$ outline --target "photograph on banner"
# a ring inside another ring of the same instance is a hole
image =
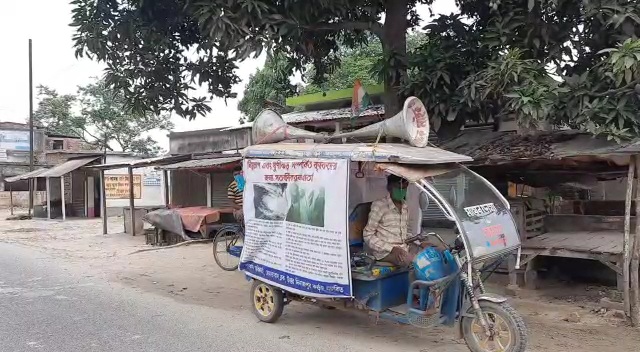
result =
[[[348,161],[319,159],[291,160],[246,159],[243,169],[245,180],[244,198],[245,236],[240,268],[250,276],[290,291],[310,296],[323,297],[351,297],[349,248],[347,229],[347,211],[349,170]]]

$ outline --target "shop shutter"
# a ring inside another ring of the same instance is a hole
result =
[[[212,207],[227,207],[232,206],[232,202],[227,198],[227,188],[229,184],[233,181],[233,173],[229,171],[225,172],[221,172],[211,173],[210,176],[212,181],[211,184],[211,193]]]

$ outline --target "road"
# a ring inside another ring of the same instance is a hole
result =
[[[386,329],[372,328],[372,335],[363,334],[344,325],[345,316],[329,318],[322,316],[333,312],[310,313],[309,320],[321,320],[310,324],[302,317],[284,318],[277,324],[259,323],[246,309],[239,311],[185,304],[166,297],[109,282],[96,276],[91,276],[77,267],[71,267],[60,259],[29,248],[11,244],[0,244],[0,351],[45,351],[50,352],[97,351],[122,352],[147,351],[377,351],[430,351],[455,352],[467,350],[458,344],[440,344],[432,347],[423,345],[424,341],[400,341],[391,333],[385,338]],[[248,297],[237,297],[243,300]]]

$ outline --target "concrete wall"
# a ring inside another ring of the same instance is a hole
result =
[[[218,152],[238,149],[242,149],[250,145],[251,139],[251,130],[247,128],[238,130],[226,131],[222,131],[218,129],[213,129],[196,131],[182,132],[173,132],[169,134],[170,146],[169,150],[170,154],[184,154],[199,153]]]
[[[162,173],[154,169],[156,167],[147,167],[145,168],[138,168],[133,170],[133,174],[141,176],[141,197],[135,200],[135,205],[143,207],[150,206],[164,206],[164,191]],[[118,209],[129,206],[129,199],[114,199],[106,198],[107,208],[117,209],[114,211],[110,211],[110,215],[118,213]],[[140,159],[132,156],[119,156],[107,155],[107,163],[114,163]],[[105,171],[105,175],[120,175],[127,176],[128,172],[127,168],[109,170]],[[160,183],[152,182],[153,179],[159,177]]]
[[[13,202],[15,207],[28,208],[28,191],[20,191],[18,192],[13,192]],[[0,209],[5,209],[10,207],[10,191],[0,191]],[[39,204],[46,201],[46,192],[42,191],[37,191],[34,195],[35,204]]]

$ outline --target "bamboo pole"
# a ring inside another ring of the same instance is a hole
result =
[[[640,192],[637,191],[636,200],[636,227],[633,235],[632,248],[629,273],[630,275],[630,313],[632,324],[636,327],[640,327],[640,285],[639,281],[640,249],[640,221],[638,221],[638,216],[640,213]],[[637,174],[640,174],[640,165],[638,165],[637,155],[634,157],[637,170]],[[640,186],[640,176],[637,180],[636,190],[638,190]]]
[[[630,156],[629,161],[629,165],[627,179],[627,185],[625,201],[624,237],[623,242],[623,298],[625,314],[630,317],[630,271],[629,273],[630,265],[630,243],[631,211],[633,192],[635,165],[635,156]],[[638,203],[636,201],[636,207],[638,207]],[[638,223],[637,221],[636,226],[637,228]]]

